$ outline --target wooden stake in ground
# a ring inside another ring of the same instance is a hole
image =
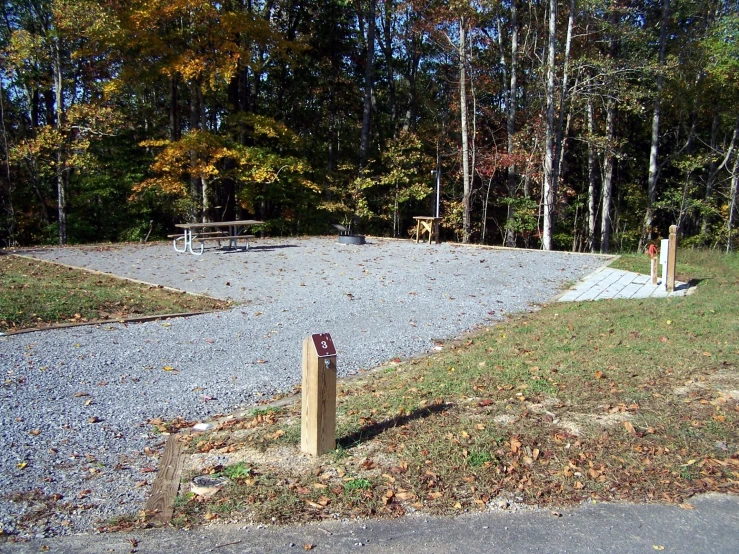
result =
[[[303,341],[302,370],[301,447],[303,452],[316,456],[335,449],[336,405],[336,351],[330,335],[326,334],[314,334]]]
[[[669,229],[670,232],[669,237],[669,246],[667,260],[667,292],[673,292],[675,288],[676,257],[677,241],[677,229],[676,225],[672,225]]]

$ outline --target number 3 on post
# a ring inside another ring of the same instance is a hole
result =
[[[318,357],[336,356],[336,350],[330,334],[326,333],[321,334],[313,334],[311,337]]]

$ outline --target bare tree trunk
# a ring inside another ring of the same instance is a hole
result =
[[[588,97],[587,108],[588,142],[588,241],[588,250],[593,254],[596,250],[596,246],[595,242],[597,221],[597,194],[596,171],[596,156],[595,147],[593,143],[594,135],[594,118],[592,97]]]
[[[608,253],[610,245],[610,236],[612,228],[611,207],[613,164],[614,157],[613,152],[615,109],[613,100],[608,100],[607,104],[606,125],[606,142],[604,156],[604,161],[602,185],[602,203],[601,240],[600,249],[601,253]]]
[[[178,106],[179,98],[177,80],[176,75],[173,75],[170,80],[170,107],[169,112],[170,134],[170,140],[175,141],[180,139],[180,131],[179,110]]]
[[[62,137],[62,142],[58,145],[56,153],[56,159],[55,176],[57,191],[58,223],[58,236],[60,245],[65,245],[67,241],[66,196],[64,142]],[[53,57],[52,66],[55,97],[55,128],[63,138],[62,126],[64,122],[63,76],[62,71],[61,52],[58,38],[53,41]]]
[[[510,157],[514,152],[515,147],[514,142],[516,107],[518,51],[518,33],[517,10],[517,0],[511,1],[511,69],[510,82],[507,97],[507,120],[506,124],[507,134],[507,153]],[[515,206],[512,204],[517,192],[516,179],[516,167],[509,164],[507,178],[507,191],[510,202],[507,208],[507,221],[510,222],[515,216]],[[516,242],[515,231],[510,228],[506,228],[505,245],[509,247],[514,247]]]
[[[385,59],[385,64],[387,73],[388,89],[388,101],[393,133],[394,138],[397,134],[398,110],[397,105],[393,63],[394,59],[393,54],[393,24],[394,0],[384,0],[384,7],[381,46]]]
[[[707,237],[710,221],[709,207],[713,196],[713,189],[717,172],[717,162],[712,157],[709,166],[709,173],[706,182],[706,186],[704,198],[705,208],[701,223],[701,237]],[[710,144],[710,150],[712,153],[716,151],[718,138],[718,131],[720,119],[717,105],[712,122]]]
[[[5,159],[6,181],[7,181],[6,194],[7,198],[3,203],[3,208],[7,215],[7,233],[8,235],[7,246],[15,246],[16,242],[15,236],[15,232],[17,224],[13,203],[13,185],[11,177],[8,142],[5,121],[4,98],[4,89],[0,80],[0,121],[2,125],[3,145],[3,150]]]
[[[555,215],[556,187],[554,165],[555,130],[554,123],[554,93],[556,42],[556,27],[557,5],[556,0],[549,0],[548,52],[547,61],[546,94],[546,129],[544,167],[543,206],[543,225],[542,248],[550,251],[553,247],[553,232]]]
[[[369,0],[368,4],[367,23],[366,59],[365,76],[363,113],[360,148],[360,157],[359,164],[361,170],[365,167],[367,163],[369,148],[372,105],[372,99],[373,79],[374,75],[373,68],[375,33],[375,14],[376,0]]]
[[[471,193],[470,180],[468,130],[466,88],[466,21],[464,16],[461,16],[459,26],[459,62],[460,80],[459,84],[460,90],[460,109],[462,141],[463,189],[463,243],[469,243],[471,232],[471,214],[470,197]]]
[[[731,252],[733,249],[732,233],[733,229],[734,216],[737,208],[737,199],[739,184],[739,154],[735,158],[734,164],[731,171],[731,186],[729,200],[729,210],[727,222],[727,253]]]
[[[563,128],[565,117],[564,116],[568,93],[569,63],[572,35],[572,31],[574,23],[575,9],[575,0],[570,0],[570,10],[568,20],[563,67],[563,76],[561,86],[559,109],[556,131],[553,174],[552,180],[554,184],[556,200],[556,191],[558,187],[563,149]],[[569,116],[568,118],[568,128],[569,126]]]
[[[654,204],[656,200],[656,188],[659,175],[658,158],[659,136],[661,109],[661,98],[664,81],[664,73],[668,18],[669,14],[670,0],[663,0],[663,9],[661,18],[658,68],[652,125],[652,130],[647,188],[647,207],[642,234],[640,239],[639,250],[641,251],[645,244],[653,238]]]

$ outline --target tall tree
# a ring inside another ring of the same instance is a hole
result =
[[[660,20],[660,30],[658,52],[658,60],[654,103],[652,119],[649,163],[647,185],[647,204],[642,235],[640,240],[639,251],[646,242],[651,241],[653,237],[654,205],[656,200],[657,184],[659,176],[659,166],[658,162],[660,131],[660,123],[664,82],[665,59],[669,18],[670,0],[662,0],[662,14]]]
[[[555,176],[555,138],[556,134],[555,123],[555,75],[557,0],[549,0],[548,6],[549,12],[546,73],[545,100],[546,104],[545,113],[545,143],[544,147],[543,220],[542,246],[546,250],[551,250],[553,246],[553,236],[556,206],[557,184],[554,180]]]

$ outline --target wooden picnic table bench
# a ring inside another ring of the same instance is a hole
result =
[[[187,223],[174,225],[183,230],[182,234],[169,236],[173,239],[173,246],[176,252],[189,252],[194,255],[202,255],[205,242],[214,241],[218,243],[218,248],[222,247],[222,242],[228,242],[228,248],[236,248],[238,239],[244,239],[246,243],[246,250],[248,250],[250,241],[256,235],[242,234],[243,230],[251,226],[262,224],[262,221],[252,220],[235,220],[237,221],[219,222]],[[194,240],[200,242],[200,252],[195,252],[191,246]],[[183,247],[179,249],[177,244],[179,240],[183,241]],[[205,229],[215,229],[209,232]]]

